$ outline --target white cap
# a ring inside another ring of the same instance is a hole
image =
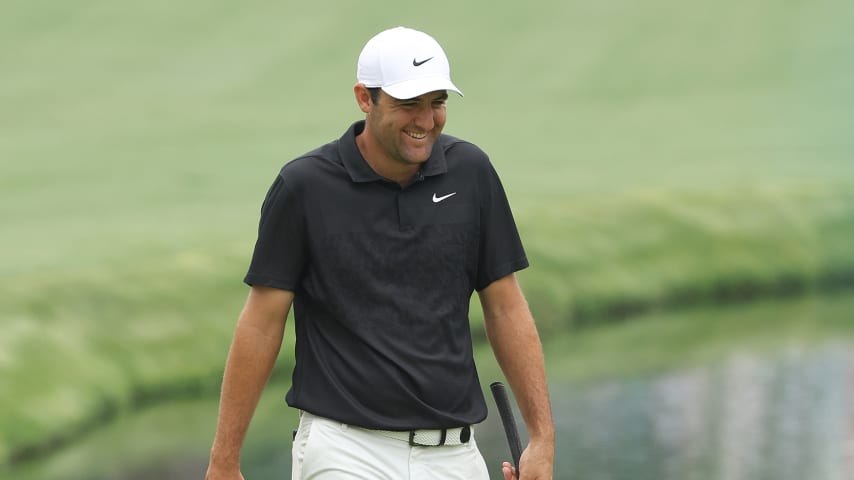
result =
[[[364,47],[359,57],[357,71],[357,81],[370,88],[379,87],[389,95],[398,99],[410,99],[436,90],[451,90],[462,96],[462,92],[451,82],[449,62],[445,53],[437,41],[425,33],[404,27],[396,27],[379,33],[369,40]]]

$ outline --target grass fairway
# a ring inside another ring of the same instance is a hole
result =
[[[534,268],[521,274],[534,311],[546,332],[661,305],[718,301],[851,284],[854,277],[854,157],[851,110],[854,100],[854,3],[842,0],[721,2],[702,6],[673,0],[589,2],[551,0],[530,4],[435,1],[427,9],[387,2],[373,8],[354,2],[168,2],[11,0],[0,17],[0,413],[0,466],[36,453],[125,408],[167,393],[214,390],[235,320],[247,290],[240,283],[252,248],[260,202],[279,167],[289,159],[337,136],[360,114],[352,98],[356,58],[364,41],[381,28],[402,24],[429,31],[445,45],[457,84],[467,97],[450,99],[447,132],[476,142],[491,154],[507,189]]]

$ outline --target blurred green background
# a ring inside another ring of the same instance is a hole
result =
[[[241,282],[253,245],[261,200],[283,162],[339,136],[360,113],[352,97],[356,59],[366,39],[385,28],[402,24],[430,32],[446,48],[455,82],[467,95],[449,100],[446,132],[475,142],[490,154],[507,190],[533,267],[520,276],[543,335],[564,342],[547,354],[550,368],[586,377],[592,357],[600,370],[614,374],[639,365],[628,347],[642,339],[649,349],[672,352],[659,365],[680,363],[686,338],[704,337],[703,315],[696,316],[699,329],[672,336],[652,315],[656,312],[849,291],[854,285],[854,34],[854,3],[843,0],[651,1],[434,2],[424,5],[378,2],[74,1],[4,1],[0,20],[0,467],[40,457],[139,406],[182,397],[215,396],[232,329],[247,290]],[[831,324],[786,322],[796,335],[851,333],[843,312]],[[743,323],[733,322],[725,343],[741,336]],[[286,375],[291,357],[286,347],[279,370]],[[754,328],[775,328],[773,314]],[[625,334],[628,322],[647,333]]]

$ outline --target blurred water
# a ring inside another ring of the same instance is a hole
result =
[[[618,479],[825,480],[854,478],[852,459],[854,443],[854,348],[848,343],[832,343],[807,349],[796,347],[763,357],[741,354],[728,358],[722,363],[650,378],[639,378],[576,390],[567,385],[558,385],[554,398],[559,432],[558,479]]]

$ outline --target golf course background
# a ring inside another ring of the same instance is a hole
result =
[[[0,17],[0,464],[10,466],[47,452],[123,412],[148,403],[188,395],[215,395],[233,326],[248,289],[241,282],[253,246],[261,200],[283,162],[339,136],[360,115],[352,96],[356,58],[365,40],[381,29],[402,24],[430,32],[443,44],[451,61],[453,79],[467,96],[449,100],[446,132],[475,142],[490,154],[507,190],[533,267],[519,275],[544,336],[636,317],[640,312],[854,288],[854,34],[854,4],[843,0],[692,3],[672,0],[587,2],[554,0],[523,4],[437,1],[425,6],[355,2],[93,1],[60,2],[11,0]],[[279,372],[287,372],[291,354],[286,344]]]

